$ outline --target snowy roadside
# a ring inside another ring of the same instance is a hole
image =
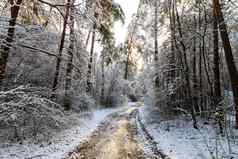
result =
[[[103,120],[110,114],[121,110],[125,108],[124,107],[120,107],[120,108],[98,110],[94,111],[92,117],[89,119],[80,119],[79,124],[72,128],[61,132],[54,137],[51,141],[51,143],[35,144],[0,144],[0,158],[5,159],[58,159],[66,157],[67,153],[68,153],[74,149],[79,143],[92,133]]]
[[[227,158],[231,159],[232,158],[238,158],[238,146],[237,142],[235,143],[231,143],[232,151],[232,155],[229,151],[228,143],[226,137],[217,136],[214,128],[210,125],[204,125],[202,122],[198,124],[200,128],[199,131],[193,128],[192,122],[187,120],[181,119],[173,120],[159,123],[149,122],[145,119],[151,115],[145,107],[140,107],[140,114],[142,117],[143,123],[146,123],[146,128],[153,137],[158,144],[159,149],[160,149],[168,156],[173,159],[207,159],[216,158],[216,155],[223,159]],[[236,138],[238,135],[238,131],[236,131],[235,134]]]

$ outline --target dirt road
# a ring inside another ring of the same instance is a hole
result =
[[[123,111],[112,114],[107,117],[107,118],[89,138],[78,146],[74,151],[70,153],[68,159],[165,159],[166,157],[158,150],[156,145],[153,140],[148,134],[140,121],[138,117],[139,112],[137,107],[130,107]],[[151,152],[145,152],[143,148],[145,144],[150,148]],[[138,142],[138,138],[142,138],[143,135],[145,139],[144,143]],[[139,128],[141,124],[142,128]]]

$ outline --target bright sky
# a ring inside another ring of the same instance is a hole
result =
[[[114,28],[115,35],[116,39],[116,44],[119,44],[124,42],[127,34],[127,28],[129,24],[132,19],[132,15],[137,12],[137,8],[139,4],[139,0],[115,0],[115,2],[119,3],[124,11],[126,17],[124,26],[123,24],[122,26],[121,22],[116,22]]]

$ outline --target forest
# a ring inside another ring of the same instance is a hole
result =
[[[238,159],[238,4],[238,0],[0,0],[0,159],[7,159]]]

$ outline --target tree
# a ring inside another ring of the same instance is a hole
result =
[[[175,75],[175,45],[174,47],[175,39],[175,5],[176,1],[170,0],[169,3],[169,14],[170,26],[171,38],[170,36],[171,40],[171,52],[169,56],[169,67],[170,71],[168,71],[168,78],[171,83],[172,83],[173,79],[174,81]]]
[[[136,17],[134,21],[132,23],[132,28],[129,30],[127,39],[125,43],[126,43],[126,53],[127,55],[125,63],[125,70],[124,79],[127,80],[128,80],[129,68],[130,62],[130,58],[131,54],[134,41],[133,39],[137,30],[136,30],[138,25],[138,21],[140,17],[140,15],[139,17],[141,10],[140,12],[142,5],[142,1],[140,1],[139,4],[138,9],[137,7]]]
[[[86,91],[88,94],[92,94],[92,86],[93,88],[92,79],[92,72],[93,64],[94,48],[96,35],[98,19],[100,18],[98,13],[100,9],[98,5],[100,4],[99,1],[94,1],[88,0],[87,2],[89,7],[91,7],[92,8],[88,11],[91,11],[94,17],[92,31],[91,44],[89,59],[88,64],[86,87]],[[88,38],[86,42],[86,46],[87,45],[89,38],[91,33],[90,33],[91,31],[89,31]]]
[[[233,90],[234,101],[236,113],[236,128],[238,128],[238,72],[236,67],[235,64],[231,46],[227,29],[227,25],[226,25],[221,7],[219,0],[213,0],[213,4],[215,16],[218,22],[220,33],[221,38],[223,43],[224,53],[225,51],[225,57],[228,68],[228,70],[231,82],[232,92]]]
[[[101,79],[102,77],[101,86],[101,95],[100,100],[101,98],[101,103],[104,104],[108,102],[105,99],[105,62],[106,62],[108,66],[109,62],[110,64],[112,59],[109,56],[113,54],[113,50],[115,47],[115,43],[113,35],[114,35],[112,30],[114,22],[119,21],[123,24],[124,24],[125,15],[120,5],[116,3],[113,1],[111,1],[111,7],[104,7],[104,14],[103,18],[105,21],[101,26],[100,30],[99,30],[103,37],[102,42],[103,47],[103,51],[101,53],[101,75],[102,73]]]
[[[102,79],[104,79],[104,71],[105,51],[109,51],[108,49],[112,47],[111,43],[113,38],[112,27],[113,29],[113,24],[114,22],[120,20],[123,24],[125,16],[123,11],[120,5],[111,0],[108,1],[98,1],[100,2],[101,10],[101,14],[95,11],[96,9],[92,2],[91,6],[93,7],[94,16],[97,22],[99,20],[97,19],[102,19],[99,25],[97,26],[96,22],[93,22],[92,40],[91,43],[90,56],[88,66],[87,81],[86,92],[90,93],[92,90],[92,71],[93,59],[95,41],[96,31],[97,29],[99,32],[103,37],[102,44],[103,44],[102,61]],[[104,81],[102,81],[102,98],[104,98]],[[90,31],[88,35],[89,37],[90,33]],[[88,40],[90,38],[87,38],[87,42]]]
[[[5,43],[0,46],[0,84],[2,81],[6,76],[6,68],[9,54],[11,47],[11,45],[13,41],[15,31],[15,27],[16,23],[20,8],[21,3],[22,5],[23,0],[17,0],[15,4],[14,0],[9,0],[9,2],[11,6],[11,19],[9,21],[9,27],[7,32],[7,36],[5,40]]]
[[[159,79],[157,71],[158,67],[158,4],[157,0],[155,2],[155,7],[154,12],[155,12],[154,27],[154,48],[155,46],[154,51],[154,59],[156,76],[155,85],[157,87],[159,87]]]
[[[71,88],[72,79],[73,65],[72,67],[73,61],[73,54],[74,48],[75,42],[74,44],[75,39],[74,22],[74,16],[75,10],[74,6],[75,0],[72,0],[71,8],[70,13],[70,42],[68,50],[68,61],[66,71],[66,76],[65,93],[65,101],[64,105],[66,109],[69,109],[70,107],[70,96],[69,92]]]
[[[220,77],[220,72],[219,65],[220,67],[219,60],[220,60],[219,55],[219,38],[218,25],[216,16],[215,11],[214,9],[213,14],[214,15],[213,22],[213,37],[214,53],[213,58],[214,56],[213,60],[214,66],[213,72],[214,70],[214,96],[215,106],[220,102],[221,98],[221,94]]]
[[[52,90],[55,91],[56,91],[56,90],[58,86],[58,80],[60,71],[60,67],[62,54],[64,47],[66,33],[66,29],[68,22],[69,12],[70,10],[71,0],[67,0],[67,5],[65,6],[66,10],[65,16],[64,18],[63,29],[60,42],[59,46],[59,50],[58,57],[60,58],[57,58],[56,65],[55,75],[54,77],[53,86]],[[55,98],[55,95],[53,95],[52,98]]]
[[[86,92],[89,93],[93,93],[91,92],[92,90],[92,70],[93,60],[94,48],[95,42],[96,30],[97,26],[95,22],[93,25],[92,38],[91,43],[90,56],[88,64],[88,67],[87,80]],[[97,14],[94,16],[97,17]]]

